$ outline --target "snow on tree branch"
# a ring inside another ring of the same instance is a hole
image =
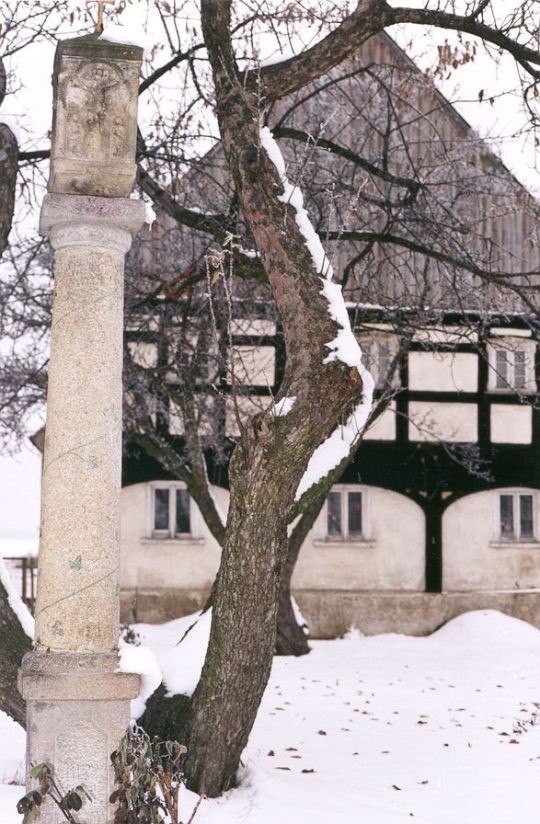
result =
[[[303,494],[335,468],[347,455],[364,428],[371,410],[374,384],[373,378],[363,364],[361,350],[352,330],[348,313],[340,284],[333,281],[333,269],[303,204],[303,196],[298,186],[293,186],[287,178],[284,158],[269,128],[264,126],[260,131],[261,144],[280,176],[283,192],[278,198],[281,202],[292,205],[296,213],[296,222],[312,258],[314,267],[322,282],[321,292],[327,300],[329,313],[340,329],[335,338],[324,345],[331,351],[323,362],[340,361],[350,367],[356,368],[362,379],[363,385],[362,399],[344,424],[338,427],[313,453],[296,492],[295,501],[299,501]]]

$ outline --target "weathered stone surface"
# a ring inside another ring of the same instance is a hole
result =
[[[38,592],[36,607],[36,649],[57,652],[107,652],[116,649],[119,615],[119,498],[121,474],[123,275],[124,256],[132,234],[142,224],[143,208],[141,202],[63,195],[48,195],[43,208],[42,231],[47,231],[56,250],[55,279],[43,478]]]
[[[118,655],[79,655],[40,653],[30,653],[25,656],[19,675],[19,690],[26,701],[106,701],[137,698],[139,688],[139,676],[135,674],[115,672],[118,666]]]
[[[76,815],[80,824],[108,824],[113,821],[111,753],[117,747],[129,723],[129,700],[138,694],[139,676],[116,672],[119,619],[119,511],[122,409],[123,305],[124,256],[144,219],[143,203],[128,198],[134,178],[138,78],[142,53],[137,47],[115,45],[89,36],[58,44],[54,81],[55,105],[49,190],[41,212],[41,233],[48,235],[55,252],[55,278],[42,487],[41,527],[36,610],[36,651],[25,656],[19,675],[19,687],[27,703],[27,787],[32,790],[31,763],[48,763],[63,794],[80,784],[91,797]],[[66,818],[48,796],[36,812],[39,824],[58,824]]]
[[[49,193],[45,196],[40,216],[40,234],[48,235],[54,249],[80,246],[111,250],[125,255],[131,246],[132,238],[141,227],[144,221],[144,205],[142,201],[124,198],[109,198],[93,196],[81,196]]]
[[[53,135],[49,192],[72,193],[110,197],[128,197],[134,183],[138,84],[143,50],[136,46],[112,43],[92,35],[58,42],[53,83]]]
[[[367,635],[394,632],[420,636],[430,634],[443,624],[461,614],[472,610],[493,609],[528,622],[540,629],[540,592],[485,591],[429,593],[410,591],[295,590],[294,595],[310,627],[311,637],[325,639],[340,637],[354,626]],[[138,619],[145,621],[143,613]]]
[[[25,655],[19,674],[20,689],[27,703],[27,791],[36,788],[37,783],[30,778],[30,764],[46,763],[52,768],[55,779],[63,793],[81,784],[91,797],[92,801],[85,799],[77,820],[84,824],[108,824],[113,821],[114,809],[108,800],[113,788],[113,774],[110,763],[110,755],[117,746],[129,723],[129,699],[138,695],[139,675],[115,672],[118,666],[118,654],[58,654],[32,652]],[[59,824],[65,820],[55,804],[47,798],[39,810],[39,824]]]
[[[126,589],[121,591],[121,621],[126,623],[135,622],[159,623],[195,613],[203,608],[207,601],[211,589],[200,589],[176,588],[170,587],[158,589],[147,587],[136,590]]]
[[[310,628],[310,637],[314,639],[330,639],[340,637],[354,625],[367,635],[394,632],[420,636],[429,634],[449,620],[467,611],[483,609],[494,609],[528,622],[540,629],[540,591],[484,591],[429,593],[418,591],[377,590],[295,589],[293,593]],[[140,587],[121,591],[121,619],[126,622],[159,623],[194,613],[204,607],[209,593],[209,589]]]

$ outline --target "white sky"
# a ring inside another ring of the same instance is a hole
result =
[[[515,175],[532,191],[540,192],[540,174],[536,167],[537,158],[533,140],[514,135],[525,121],[525,113],[519,95],[515,93],[517,73],[512,59],[506,55],[497,66],[480,43],[475,62],[460,68],[448,79],[438,85],[474,129],[492,145]],[[19,88],[16,95],[7,98],[2,109],[2,118],[18,123],[31,135],[21,143],[23,149],[45,146],[47,132],[50,128],[52,104],[51,77],[54,49],[54,44],[42,43],[24,49],[14,57],[11,66],[15,72]],[[39,517],[39,494],[40,456],[31,444],[14,458],[0,457],[0,539],[37,536]],[[392,30],[391,34],[424,69],[433,63],[433,55],[436,45],[446,41],[455,42],[455,34],[418,27],[408,27],[400,31]],[[147,21],[146,2],[129,2],[122,18],[129,40],[135,31],[148,47],[154,37],[143,34]],[[37,227],[38,211],[26,216],[24,225],[30,232]],[[495,0],[495,6],[506,11],[515,4],[513,0]],[[263,43],[260,58],[277,55]],[[414,0],[408,3],[404,0],[398,5],[423,5],[425,0]],[[141,115],[144,123],[145,98],[141,98]],[[484,103],[478,100],[479,91],[484,90]],[[69,0],[66,6],[66,14],[75,3]],[[493,106],[488,101],[491,96],[497,97]],[[65,36],[74,35],[66,26]],[[169,57],[164,53],[163,62]]]

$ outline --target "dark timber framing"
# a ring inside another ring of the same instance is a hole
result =
[[[339,482],[378,486],[404,495],[419,505],[425,515],[425,588],[427,592],[441,592],[443,588],[443,516],[449,506],[463,496],[490,489],[521,486],[540,489],[540,462],[537,458],[540,445],[540,348],[536,347],[536,393],[527,395],[489,390],[488,343],[501,338],[490,336],[492,328],[529,330],[534,341],[540,340],[540,322],[534,317],[475,313],[439,312],[422,325],[424,329],[461,328],[477,336],[477,343],[466,340],[453,342],[411,342],[398,367],[399,383],[390,393],[396,412],[395,440],[365,440],[352,463],[347,468]],[[419,390],[409,388],[409,352],[474,353],[478,358],[478,389],[472,392]],[[477,442],[457,443],[414,440],[410,435],[409,408],[413,401],[450,404],[455,403],[474,405],[477,411]],[[532,444],[491,443],[491,408],[498,405],[515,405],[525,403],[532,405]],[[233,346],[274,347],[275,353],[275,377],[273,386],[242,385],[242,394],[262,397],[276,394],[283,374],[285,356],[280,328],[276,325],[276,335],[233,335],[231,341]],[[377,333],[381,333],[381,324],[391,334],[416,321],[413,315],[399,309],[394,313],[362,307],[361,312],[351,310],[351,319],[356,329],[368,337],[370,324],[377,324]],[[136,448],[127,443],[123,469],[123,485],[166,478],[167,474],[157,463],[145,456]],[[133,340],[157,343],[159,363],[166,363],[167,354],[157,333],[126,332],[126,342]],[[228,484],[226,467],[207,454],[210,482],[223,486]],[[226,397],[233,389],[225,375],[221,375],[220,388]],[[255,314],[251,303],[249,317],[270,319],[263,305]],[[166,417],[158,419],[158,426],[166,427],[168,422]],[[204,393],[204,381],[199,390]],[[235,442],[230,438],[231,450]]]

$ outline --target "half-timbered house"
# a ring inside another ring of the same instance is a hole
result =
[[[339,192],[330,205],[339,219],[319,218],[335,269],[342,280],[353,324],[376,382],[380,406],[353,460],[332,490],[300,553],[293,580],[294,594],[316,637],[334,637],[354,625],[367,632],[388,631],[427,632],[459,613],[474,608],[497,608],[540,625],[540,411],[537,405],[538,328],[533,291],[538,263],[536,203],[485,144],[387,35],[370,40],[337,72],[321,80],[317,92],[282,101],[269,115],[269,124],[283,144],[291,179],[301,180],[311,216],[323,215],[328,192]],[[184,485],[128,441],[122,495],[122,590],[124,617],[153,622],[192,612],[204,603],[219,565],[220,550]],[[232,358],[238,358],[243,393],[237,404],[227,403],[222,425],[232,444],[238,432],[238,403],[243,414],[272,399],[279,387],[284,360],[278,322],[266,305],[234,296],[226,337]],[[227,189],[219,146],[210,153],[215,177],[192,172],[185,190],[186,204],[203,210],[211,198],[213,210],[225,196],[215,185],[216,174]],[[133,327],[126,332],[126,346],[143,367],[166,357],[163,339]],[[225,512],[228,498],[226,466],[209,457],[209,473],[216,502]],[[170,402],[163,423],[172,438],[183,438],[183,422]],[[347,152],[360,154],[366,162],[339,173],[341,188],[335,185],[336,165],[347,160]],[[415,212],[408,203],[430,187],[436,194]],[[392,171],[385,180],[371,174],[369,162]],[[220,376],[223,393],[234,391],[229,372]],[[347,151],[321,155],[326,143]],[[398,177],[416,180],[416,185],[400,187]],[[156,231],[168,220],[159,215]]]

